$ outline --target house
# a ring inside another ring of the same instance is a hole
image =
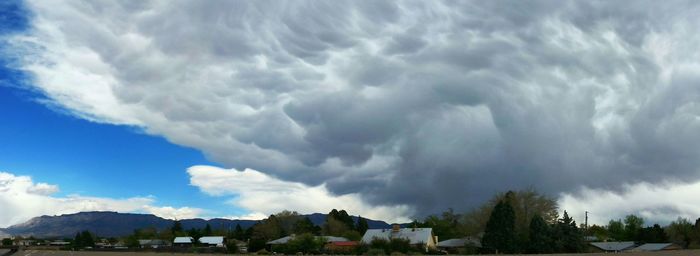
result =
[[[287,244],[290,240],[294,239],[296,235],[291,235],[267,242],[266,245],[267,245],[269,250],[271,251],[275,251],[279,246]],[[349,240],[345,238],[341,237],[329,236],[314,236],[315,239],[322,239],[327,243],[324,245],[324,249],[329,244],[340,242],[349,242]]]
[[[437,244],[437,237],[433,236],[432,228],[400,228],[400,225],[394,224],[391,229],[368,229],[362,238],[361,243],[370,244],[375,239],[382,239],[386,240],[397,239],[404,239],[409,240],[409,242],[412,246],[423,247],[427,251],[430,249],[435,249]]]
[[[204,246],[213,247],[224,247],[224,237],[222,236],[206,236],[199,238],[199,242]]]
[[[628,250],[635,247],[635,243],[631,241],[626,241],[624,242],[594,242],[590,243],[590,248],[592,252],[620,252]]]
[[[628,250],[631,252],[636,252],[655,251],[676,250],[682,249],[682,247],[676,244],[670,243],[647,243],[642,245],[635,248]]]
[[[156,248],[169,246],[169,244],[167,241],[159,239],[139,239],[141,240],[138,240],[140,248]]]
[[[174,241],[173,242],[173,246],[182,247],[191,247],[194,241],[195,240],[191,237],[175,237]]]
[[[48,244],[51,246],[65,246],[70,245],[70,242],[68,242],[61,240],[55,240],[57,241],[53,241]]]
[[[289,241],[295,237],[295,235],[291,235],[267,242],[266,244],[269,245],[279,245],[288,243]],[[315,236],[315,238],[320,238],[324,239],[327,243],[338,242],[345,242],[350,241],[347,239],[342,237],[328,236]]]
[[[32,246],[37,244],[38,243],[34,240],[19,240],[15,242],[15,245],[20,246]]]

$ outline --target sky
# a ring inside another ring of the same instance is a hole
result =
[[[533,188],[558,200],[560,207],[581,222],[586,210],[594,224],[636,213],[651,222],[667,223],[679,217],[697,219],[700,213],[700,155],[700,61],[699,4],[694,1],[670,1],[660,6],[653,1],[641,1],[633,5],[616,1],[268,1],[27,1],[4,1],[0,6],[0,200],[0,227],[19,223],[37,215],[93,210],[151,213],[168,218],[204,217],[258,218],[287,209],[310,213],[340,208],[366,217],[400,222],[452,209],[463,211],[474,209],[500,191]]]

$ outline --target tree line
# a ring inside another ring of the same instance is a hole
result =
[[[435,235],[442,241],[453,238],[473,237],[481,241],[481,248],[467,248],[469,253],[571,253],[587,251],[587,238],[599,241],[634,241],[640,243],[650,243],[673,242],[685,248],[700,248],[700,218],[693,222],[681,217],[663,228],[660,224],[646,225],[644,219],[635,215],[629,215],[622,219],[610,220],[607,225],[593,225],[589,227],[577,224],[565,210],[560,217],[556,201],[552,198],[530,189],[496,194],[492,199],[468,212],[460,213],[450,209],[440,214],[427,216],[421,220],[416,220],[403,226],[422,228],[432,228]],[[247,228],[239,226],[214,229],[208,224],[202,229],[193,228],[185,230],[179,221],[175,221],[169,229],[144,228],[135,230],[131,235],[119,239],[129,247],[139,247],[138,239],[161,239],[169,241],[178,236],[192,236],[198,243],[198,238],[205,236],[223,236],[227,238],[229,251],[237,252],[237,244],[245,244],[250,252],[264,251],[268,249],[267,242],[290,235],[296,235],[288,244],[276,246],[273,250],[284,253],[320,253],[326,241],[316,236],[331,236],[344,237],[352,241],[359,241],[369,226],[366,218],[353,218],[347,211],[334,209],[327,214],[325,222],[317,226],[307,217],[295,212],[286,210],[268,217]],[[376,254],[397,252],[406,253],[417,248],[406,247],[409,241],[373,241],[368,244],[364,244],[349,254],[364,253]],[[71,247],[75,249],[94,246],[98,238],[86,230],[75,235]]]

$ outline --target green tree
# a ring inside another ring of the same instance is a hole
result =
[[[300,214],[295,211],[291,211],[285,210],[275,214],[274,215],[279,226],[282,230],[283,235],[287,235],[295,233],[293,231],[294,226],[297,222],[303,218]]]
[[[93,236],[89,231],[85,230],[81,232],[81,236],[82,242],[83,247],[94,247],[95,244]]]
[[[77,232],[71,244],[74,249],[80,249],[84,247],[82,236],[82,234],[81,232]]]
[[[391,251],[387,254],[396,253],[407,254],[411,248],[410,241],[410,240],[403,238],[394,238],[389,241],[389,247]]]
[[[8,238],[4,238],[3,240],[2,238],[2,245],[5,246],[11,246],[13,243],[12,239]]]
[[[622,241],[626,240],[626,236],[624,226],[621,220],[610,220],[607,226],[607,230],[610,237],[611,238],[616,241]]]
[[[552,247],[552,243],[553,243],[549,226],[544,220],[543,218],[536,214],[532,219],[529,226],[529,252],[538,254],[551,253],[553,252]]]
[[[696,219],[691,236],[691,242],[689,246],[689,248],[696,249],[700,248],[700,218],[699,218],[697,219]]]
[[[323,230],[322,231],[324,235],[335,236],[341,236],[352,229],[348,227],[347,223],[344,222],[336,217],[333,216],[333,214],[329,214],[327,217],[325,222],[323,226]]]
[[[513,209],[510,204],[511,197],[508,195],[513,192],[509,192],[503,200],[496,204],[487,223],[482,240],[482,245],[485,249],[493,251],[497,253],[514,253],[516,250],[515,243],[516,239],[515,234],[515,214]]]
[[[212,229],[210,225],[210,224],[207,223],[203,231],[203,235],[206,236],[211,236],[212,234]]]
[[[558,207],[557,202],[554,198],[539,193],[533,189],[528,189],[514,192],[510,191],[511,202],[511,206],[514,210],[516,218],[515,223],[515,230],[519,243],[526,242],[527,238],[530,221],[535,214],[539,215],[549,224],[553,224],[557,222],[558,216]],[[507,193],[499,193],[486,203],[479,207],[462,215],[461,225],[459,233],[462,235],[467,235],[476,236],[483,232],[490,217],[492,211],[497,203],[505,199]]]
[[[175,220],[173,223],[173,225],[170,230],[173,235],[176,236],[182,233],[184,230],[180,221],[179,220]]]
[[[422,227],[432,228],[434,233],[439,234],[441,239],[445,240],[455,238],[463,237],[462,226],[463,226],[460,220],[462,219],[462,215],[456,213],[450,208],[439,216],[432,215],[427,217],[420,225]]]
[[[228,254],[239,254],[239,248],[237,243],[233,240],[228,240],[226,243],[226,250]]]
[[[584,247],[585,241],[584,241],[582,232],[578,228],[573,218],[569,217],[567,212],[564,211],[563,217],[558,221],[555,227],[554,236],[556,238],[554,243],[555,247],[555,252],[575,253],[582,252]]]
[[[250,228],[250,232],[249,251],[257,251],[265,248],[266,241],[277,239],[283,237],[285,233],[281,226],[279,221],[275,215],[270,215],[268,218],[257,223]]]
[[[279,247],[278,250],[286,254],[294,254],[298,253],[307,254],[316,254],[320,253],[323,248],[325,244],[325,240],[322,238],[316,238],[313,234],[307,233],[297,235],[293,238],[289,240],[287,244]]]
[[[140,247],[140,244],[137,237],[135,235],[131,235],[127,237],[125,241],[125,245],[129,248],[136,248]]]
[[[313,224],[313,223],[308,217],[304,217],[304,218],[299,219],[294,225],[292,229],[292,233],[297,234],[309,233],[311,234],[318,235],[320,232],[320,227],[317,226]]]
[[[607,229],[603,226],[599,226],[594,224],[589,227],[588,228],[588,233],[593,236],[595,236],[597,240],[602,241],[607,240],[610,236]]]
[[[652,227],[648,227],[640,229],[637,235],[636,241],[642,243],[664,243],[668,241],[667,235],[662,227],[655,223]]]
[[[245,232],[240,225],[241,224],[237,224],[235,228],[234,229],[233,233],[231,237],[235,239],[243,241],[244,239],[245,241]]]
[[[367,220],[361,216],[358,216],[357,226],[357,230],[360,234],[364,234],[369,228],[369,226]]]
[[[638,236],[641,229],[643,228],[644,222],[643,218],[639,217],[635,215],[627,215],[624,220],[625,227],[624,225],[625,240],[632,240],[630,241],[636,240]]]
[[[666,228],[666,232],[670,241],[679,245],[683,246],[683,248],[688,248],[692,241],[693,226],[687,219],[679,217],[676,221],[671,222]]]

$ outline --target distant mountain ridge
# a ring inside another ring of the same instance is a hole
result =
[[[68,238],[83,230],[87,230],[99,236],[106,237],[118,237],[132,234],[135,229],[153,227],[159,230],[170,228],[175,220],[166,219],[150,214],[144,214],[109,212],[80,212],[78,213],[55,216],[42,216],[33,218],[27,222],[0,229],[0,233],[6,233],[15,236],[33,236],[39,238]],[[235,220],[218,218],[207,220],[197,218],[180,220],[184,229],[203,228],[208,224],[214,229],[233,229],[238,224],[245,230],[260,220]],[[320,226],[326,221],[327,214],[315,213],[301,216],[307,217],[316,225]],[[370,228],[389,228],[390,224],[382,221],[367,219]],[[356,222],[358,217],[352,216]]]

